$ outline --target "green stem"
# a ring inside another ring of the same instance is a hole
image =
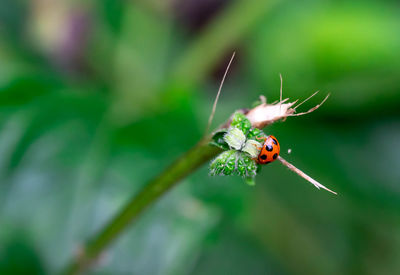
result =
[[[157,177],[152,180],[137,194],[130,200],[127,204],[105,227],[102,231],[89,242],[83,250],[83,254],[76,258],[67,268],[64,273],[67,274],[76,274],[85,270],[90,263],[94,261],[99,254],[131,223],[149,206],[158,198],[165,193],[182,179],[208,161],[219,153],[221,149],[209,145],[210,137],[206,137],[167,168]]]

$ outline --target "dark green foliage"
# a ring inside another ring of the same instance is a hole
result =
[[[210,143],[211,145],[219,147],[224,150],[228,150],[229,149],[229,145],[225,142],[224,137],[228,130],[226,129],[223,129],[219,130],[214,133],[213,132],[212,140]]]
[[[0,250],[0,274],[18,274],[16,275],[30,274],[35,275],[46,274],[43,267],[40,257],[39,257],[37,249],[32,245],[32,241],[27,240],[26,236],[20,232],[19,234],[8,232],[8,237],[9,237]]]

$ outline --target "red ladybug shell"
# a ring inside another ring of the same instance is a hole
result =
[[[258,164],[266,164],[271,162],[277,159],[278,156],[280,151],[280,146],[277,140],[274,136],[271,135],[266,138],[257,160]]]

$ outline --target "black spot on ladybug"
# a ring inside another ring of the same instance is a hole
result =
[[[277,141],[274,137],[273,140],[273,141],[275,145],[278,145]]]
[[[267,151],[271,152],[273,150],[273,146],[271,145],[266,145],[265,147]]]
[[[274,161],[277,157],[278,155],[276,152],[273,156]]]
[[[264,154],[259,157],[263,160],[266,160],[267,158],[268,157]]]

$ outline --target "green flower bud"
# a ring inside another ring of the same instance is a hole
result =
[[[223,152],[219,155],[211,162],[210,167],[210,175],[231,175],[235,168],[235,156],[238,152],[234,150],[229,150]]]
[[[246,153],[234,150],[229,150],[222,153],[213,160],[210,165],[210,175],[231,175],[235,174],[244,177],[254,177],[256,174],[257,166],[254,160],[249,157]]]
[[[251,127],[251,123],[244,114],[240,112],[236,112],[233,117],[231,124],[231,127],[241,130],[246,136],[249,131]]]

